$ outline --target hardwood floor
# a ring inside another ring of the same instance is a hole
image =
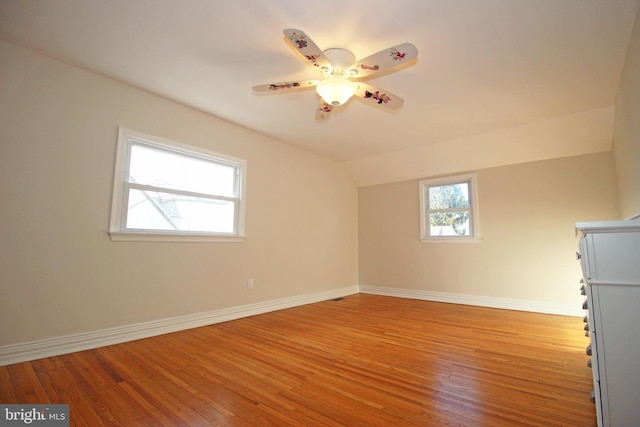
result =
[[[596,426],[594,405],[588,400],[592,385],[585,349],[587,343],[580,318],[548,315],[361,294],[334,301],[328,301],[195,329],[82,352],[0,367],[0,403],[70,403],[72,426],[474,426]]]

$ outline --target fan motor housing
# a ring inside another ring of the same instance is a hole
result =
[[[326,77],[340,75],[344,75],[350,65],[352,65],[355,61],[355,55],[348,50],[340,48],[331,48],[323,51],[323,53],[328,59],[332,66],[332,70],[322,70]]]

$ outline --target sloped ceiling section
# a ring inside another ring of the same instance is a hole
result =
[[[326,0],[309,6],[304,2],[289,0],[192,0],[181,2],[173,0],[40,0],[18,1],[0,0],[0,38],[15,44],[169,98],[344,164],[360,186],[526,161],[610,150],[614,102],[639,0],[426,0],[421,2],[406,0]],[[396,72],[381,75],[366,81],[403,97],[405,105],[397,112],[381,111],[354,99],[336,110],[328,122],[315,121],[318,97],[313,89],[284,94],[257,95],[250,87],[264,83],[320,78],[318,70],[308,66],[284,40],[282,29],[296,27],[306,32],[321,49],[339,47],[348,49],[359,59],[402,42],[411,42],[419,49],[419,57]]]

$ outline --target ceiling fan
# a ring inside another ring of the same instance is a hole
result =
[[[316,119],[327,119],[334,108],[345,104],[353,95],[373,106],[385,109],[395,110],[402,106],[403,100],[396,95],[372,86],[363,82],[351,80],[371,76],[391,69],[407,62],[417,57],[418,52],[416,47],[410,43],[404,43],[378,52],[356,62],[355,57],[350,51],[340,48],[332,48],[322,51],[303,31],[296,29],[284,29],[286,41],[298,51],[307,63],[319,69],[323,78],[319,80],[291,81],[253,86],[254,92],[286,92],[314,87],[321,97],[316,112]]]

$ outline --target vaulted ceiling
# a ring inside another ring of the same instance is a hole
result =
[[[107,0],[0,0],[0,39],[166,97],[343,164],[362,185],[519,162],[602,151],[610,148],[615,98],[639,4],[639,0],[395,0],[328,0],[312,3],[290,0]],[[313,89],[284,94],[258,95],[250,89],[255,84],[320,78],[319,72],[305,63],[283,38],[284,28],[297,28],[306,32],[320,48],[345,47],[358,59],[403,42],[412,42],[419,51],[418,58],[397,70],[366,81],[403,97],[405,103],[398,112],[381,111],[355,99],[336,109],[328,122],[315,121],[318,97]]]

